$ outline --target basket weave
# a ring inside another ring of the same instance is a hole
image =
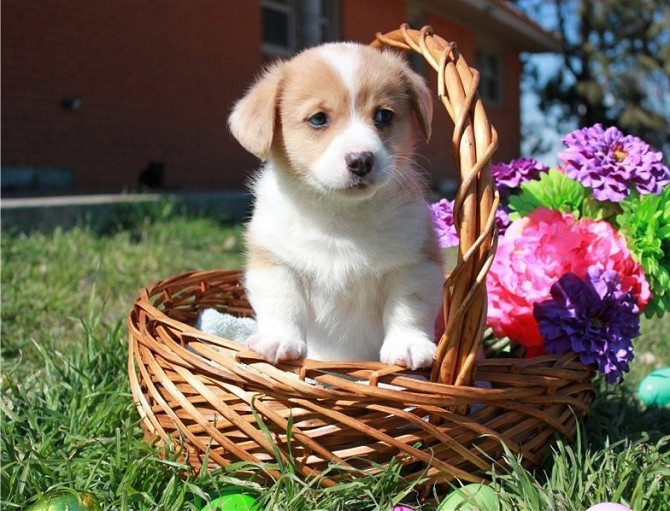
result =
[[[202,271],[177,275],[144,288],[129,315],[129,372],[131,388],[147,434],[181,447],[184,459],[195,469],[228,465],[238,461],[267,462],[279,456],[293,459],[296,469],[305,476],[322,475],[321,485],[336,484],[333,473],[322,474],[332,462],[352,469],[346,474],[371,473],[395,459],[403,463],[406,477],[427,477],[427,483],[443,483],[455,478],[476,483],[503,454],[503,443],[529,467],[539,465],[555,434],[572,437],[579,417],[587,413],[592,395],[592,370],[580,363],[574,355],[477,360],[486,321],[485,277],[494,255],[497,237],[493,218],[498,201],[490,172],[490,160],[496,145],[496,133],[488,121],[477,91],[479,76],[465,61],[454,45],[433,34],[428,26],[419,31],[403,27],[375,38],[374,46],[389,46],[417,52],[437,71],[439,96],[454,124],[453,150],[462,180],[455,204],[455,217],[461,240],[459,262],[445,282],[445,333],[440,341],[432,371],[412,371],[376,362],[326,362],[303,360],[271,365],[239,343],[204,333],[192,327],[200,311],[210,307],[239,316],[254,315],[241,286],[241,271]]]

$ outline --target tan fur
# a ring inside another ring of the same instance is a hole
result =
[[[276,105],[283,73],[284,64],[278,63],[268,69],[250,90],[248,94],[235,105],[228,122],[230,131],[245,149],[263,161],[268,157],[272,144],[276,118]]]
[[[359,86],[360,93],[357,107],[361,106],[369,112],[378,106],[385,106],[406,105],[408,95],[426,142],[430,138],[433,107],[431,92],[420,77],[411,71],[407,63],[399,56],[389,51],[384,51],[381,59],[377,56],[372,54],[366,55],[364,68],[369,71],[360,75]],[[403,117],[410,115],[410,111],[397,112]],[[368,105],[364,105],[367,101]]]
[[[306,175],[314,162],[331,142],[345,128],[351,109],[351,98],[347,95],[340,78],[327,63],[314,54],[303,53],[285,66],[286,77],[279,100],[279,111],[284,151],[289,162],[291,172]],[[325,112],[332,118],[328,129],[317,130],[309,126],[307,119],[319,112]]]
[[[337,73],[317,54],[305,52],[286,62],[278,62],[266,70],[244,98],[237,103],[229,119],[230,130],[244,148],[264,161],[272,150],[285,153],[277,155],[288,160],[291,171],[301,174],[307,173],[311,164],[346,126],[353,105],[360,115],[368,119],[371,125],[375,111],[381,107],[395,111],[393,126],[381,137],[391,145],[398,141],[406,143],[409,139],[404,130],[409,129],[409,118],[412,112],[406,108],[408,95],[424,137],[429,140],[433,109],[430,92],[419,76],[412,72],[401,57],[388,51],[383,52],[370,48],[368,54],[363,56],[365,72],[360,74],[358,86],[359,93],[354,105]],[[315,130],[307,125],[307,119],[319,112],[326,112],[331,118],[330,128],[323,130]],[[391,147],[393,152],[411,152],[412,146]],[[290,137],[284,136],[287,131],[292,132]]]
[[[247,236],[245,247],[246,247],[246,265],[247,269],[256,270],[271,268],[279,264],[275,256],[271,252],[264,248],[259,243],[255,243],[251,237]]]
[[[432,94],[421,78],[413,73],[409,73],[407,77],[410,83],[410,89],[412,92],[412,103],[415,109],[421,130],[427,143],[430,140],[433,112]]]

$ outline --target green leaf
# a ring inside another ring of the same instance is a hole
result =
[[[649,194],[641,195],[635,192],[621,202],[622,213],[615,218],[622,235],[626,238],[627,244],[635,260],[642,266],[653,295],[652,299],[647,306],[646,315],[649,317],[655,314],[659,316],[670,308],[670,240],[670,186],[666,186],[660,194]]]
[[[608,215],[611,205],[593,200],[590,191],[581,184],[556,169],[551,169],[542,175],[539,180],[525,182],[521,187],[521,192],[517,195],[510,197],[509,206],[513,212],[511,216],[512,219],[527,215],[539,207],[544,207],[573,215],[578,218],[583,216],[595,219],[601,219]]]

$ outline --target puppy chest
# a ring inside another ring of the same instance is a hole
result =
[[[313,323],[327,330],[334,328],[358,331],[363,330],[375,331],[381,327],[382,323],[383,310],[386,300],[386,293],[382,279],[369,275],[359,275],[354,277],[338,280],[313,278],[305,283],[306,300],[310,309],[310,318]]]
[[[332,285],[321,281],[321,285],[311,282],[307,288],[308,320],[305,330],[308,352],[308,356],[319,359],[366,360],[378,360],[379,350],[384,338],[383,313],[386,297],[382,284],[377,278],[369,277],[354,282],[350,281],[347,285]]]

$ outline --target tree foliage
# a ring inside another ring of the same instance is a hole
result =
[[[617,126],[623,131],[640,137],[658,149],[670,150],[670,0],[516,0],[517,5],[563,39],[563,50],[559,66],[548,76],[531,58],[527,60],[527,77],[531,86],[539,95],[541,109],[558,128],[567,121],[580,126],[588,126],[598,123]]]

